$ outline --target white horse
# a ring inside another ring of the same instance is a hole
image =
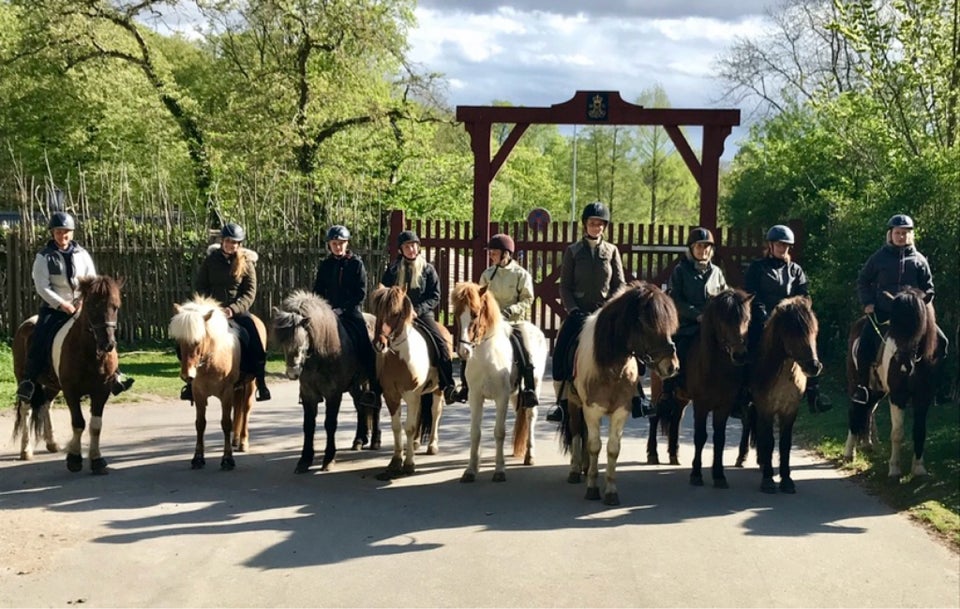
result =
[[[444,402],[439,386],[439,373],[435,365],[431,364],[427,338],[413,326],[414,313],[412,305],[403,288],[395,287],[377,289],[370,297],[376,319],[374,347],[378,354],[378,376],[386,405],[391,416],[391,424],[394,437],[394,452],[386,472],[380,475],[382,479],[411,474],[415,471],[414,453],[419,447],[422,426],[421,399],[422,394],[431,394],[433,415],[427,454],[434,455],[438,453],[438,430]],[[405,423],[401,425],[401,400],[407,404],[407,417]],[[446,337],[447,348],[452,349],[452,340],[447,332]],[[406,433],[406,442],[401,437],[401,429]]]
[[[492,294],[475,283],[464,282],[455,287],[452,298],[459,327],[458,355],[466,361],[465,376],[470,389],[469,398],[471,413],[471,443],[469,463],[461,478],[461,482],[474,482],[478,473],[479,447],[484,400],[488,398],[494,400],[496,411],[494,434],[496,445],[496,458],[493,482],[506,481],[504,455],[505,423],[508,403],[513,403],[516,414],[514,434],[514,456],[524,459],[524,465],[533,465],[535,444],[532,429],[537,413],[536,408],[522,408],[518,404],[520,372],[514,364],[514,354],[510,339],[512,326],[504,321],[499,307]],[[522,322],[518,327],[534,368],[535,392],[539,397],[548,348],[543,332],[529,322]]]

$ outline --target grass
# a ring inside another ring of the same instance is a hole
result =
[[[908,409],[905,418],[905,440],[901,451],[903,476],[892,480],[887,476],[890,453],[890,425],[889,402],[882,400],[876,412],[879,443],[871,452],[858,451],[852,463],[843,463],[843,456],[847,434],[847,398],[838,384],[825,380],[823,386],[836,405],[830,412],[812,416],[804,409],[796,424],[797,443],[815,451],[861,481],[867,489],[893,508],[906,513],[935,532],[956,550],[960,550],[960,424],[960,405],[957,401],[939,402],[931,408],[928,417],[924,461],[929,476],[915,479],[909,472],[913,453],[912,430],[912,410]]]
[[[873,493],[895,509],[907,513],[934,531],[956,549],[960,551],[960,423],[960,405],[955,401],[938,404],[931,409],[928,420],[928,435],[925,452],[925,464],[930,475],[920,480],[908,475],[894,481],[887,478],[887,462],[889,458],[889,408],[886,401],[882,402],[877,414],[880,442],[870,454],[859,452],[852,463],[844,464],[842,459],[847,433],[847,399],[837,383],[826,378],[822,386],[836,406],[829,412],[814,416],[803,410],[796,424],[797,443],[817,452],[857,478]],[[149,395],[173,400],[178,398],[182,383],[179,378],[179,368],[172,350],[120,352],[120,360],[123,371],[137,379],[134,387],[123,396],[126,402],[137,402]],[[13,371],[11,350],[8,345],[0,343],[0,408],[12,408],[16,388]],[[905,471],[909,472],[909,460],[912,453],[911,437],[912,419],[908,410],[905,446],[903,450]],[[268,373],[282,373],[283,362],[275,355],[268,363]]]

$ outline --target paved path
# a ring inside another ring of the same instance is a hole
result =
[[[686,483],[692,450],[688,416],[680,467],[643,465],[646,423],[632,422],[625,435],[620,482],[621,507],[611,508],[583,499],[584,487],[566,484],[567,466],[550,424],[538,423],[537,465],[528,468],[508,459],[508,481],[492,484],[492,413],[485,417],[483,471],[472,486],[457,482],[467,461],[468,408],[448,407],[443,418],[439,456],[418,455],[418,474],[387,483],[375,479],[388,463],[392,441],[387,420],[383,451],[341,452],[334,472],[293,475],[300,446],[300,417],[295,382],[273,381],[273,401],[257,405],[252,417],[251,452],[239,455],[236,471],[219,471],[219,450],[208,450],[208,470],[189,470],[194,440],[193,411],[180,401],[107,406],[102,445],[111,475],[69,474],[62,455],[39,453],[33,462],[20,463],[12,440],[0,445],[0,606],[339,606],[396,607],[462,606],[905,607],[960,606],[960,558],[902,515],[894,513],[813,455],[796,456],[797,496],[761,494],[756,467],[728,472],[731,489],[695,488]],[[346,403],[337,445],[349,448],[356,419]],[[55,411],[58,440],[65,442],[69,435],[67,411]],[[0,414],[0,437],[8,438],[13,413]],[[219,446],[217,423],[207,428],[208,447]]]

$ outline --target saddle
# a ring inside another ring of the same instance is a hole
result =
[[[413,325],[416,330],[419,331],[424,338],[427,345],[430,363],[432,367],[438,367],[440,345],[437,345],[436,338],[425,321],[418,317],[413,317]],[[446,348],[445,344],[442,348]]]

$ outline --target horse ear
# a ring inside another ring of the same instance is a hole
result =
[[[479,288],[479,295],[482,296],[487,293],[489,285],[484,285]]]
[[[755,297],[755,294],[751,294],[753,293],[749,294],[748,294],[747,298],[744,301],[745,304],[750,304]]]
[[[274,317],[278,317],[281,312],[281,311],[278,307],[274,306],[273,306],[271,310],[271,315]]]
[[[176,303],[175,302],[173,306],[174,314],[178,314],[181,312],[182,308],[180,304]]]
[[[209,321],[213,316],[214,315],[214,311],[215,310],[211,309],[203,316],[204,321]]]
[[[892,301],[895,298],[894,295],[889,292],[885,290],[882,293],[885,299]]]
[[[125,277],[119,277],[115,279],[115,282],[118,290],[121,290],[125,285],[126,281]]]
[[[308,327],[310,323],[310,319],[307,317],[303,317],[298,321],[298,325],[301,327],[306,328]]]

